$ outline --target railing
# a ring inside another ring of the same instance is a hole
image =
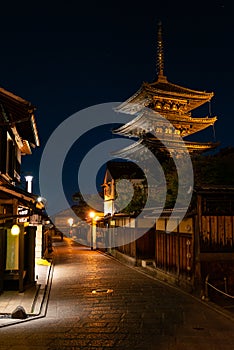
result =
[[[234,299],[234,296],[227,293],[227,279],[228,278],[224,277],[224,282],[225,292],[212,285],[212,284],[208,282],[209,278],[209,275],[207,275],[205,281],[205,294],[204,298],[207,300],[209,300],[208,286],[209,287],[210,287],[221,294],[232,299]]]

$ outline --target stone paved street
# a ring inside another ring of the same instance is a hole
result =
[[[234,323],[224,316],[209,308],[206,304],[179,290],[161,283],[100,253],[73,243],[68,238],[63,241],[55,243],[55,265],[51,293],[46,317],[28,322],[0,329],[0,350],[23,350],[28,349],[32,350],[95,349],[128,349],[151,350],[155,349],[200,350],[229,350],[234,349]],[[91,292],[98,289],[97,293]]]

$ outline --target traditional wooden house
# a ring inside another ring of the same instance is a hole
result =
[[[33,283],[35,279],[34,273],[36,232],[38,233],[37,239],[42,238],[41,227],[37,227],[38,221],[35,223],[35,218],[39,218],[31,215],[39,213],[41,207],[37,200],[37,196],[34,195],[17,187],[20,183],[21,179],[20,173],[21,161],[22,156],[28,155],[32,153],[32,148],[39,146],[39,141],[35,118],[34,114],[35,108],[31,103],[0,87],[0,248],[1,252],[0,257],[0,292],[4,290],[4,286],[12,281],[18,281],[20,291],[24,290],[24,285],[28,283]],[[33,218],[34,222],[30,221],[30,217]]]
[[[150,269],[152,274],[163,280],[186,288],[190,290],[202,290],[202,295],[206,296],[207,290],[206,281],[221,290],[234,295],[234,187],[226,186],[206,186],[194,189],[192,204],[185,217],[180,222],[180,210],[177,208],[177,215],[174,216],[174,220],[178,220],[178,226],[171,232],[167,232],[166,227],[171,215],[172,209],[168,209],[161,212],[161,208],[150,209],[149,214],[140,219],[131,217],[132,225],[124,225],[121,221],[121,214],[115,215],[109,218],[108,225],[114,229],[107,234],[113,236],[108,239],[113,243],[115,240],[115,228],[117,227],[127,234],[132,236],[133,238],[129,243],[112,247],[109,251],[114,256],[131,264],[146,267]],[[135,232],[140,227],[145,227],[146,233],[134,241]],[[159,211],[161,216],[156,220]],[[121,230],[117,230],[119,235]],[[105,219],[107,223],[108,217]]]

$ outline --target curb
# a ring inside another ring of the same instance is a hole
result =
[[[38,313],[27,313],[28,318],[24,319],[13,319],[9,317],[3,318],[0,320],[6,323],[0,324],[0,328],[2,328],[19,324],[31,321],[45,317],[47,312],[49,299],[52,283],[54,268],[53,260],[52,260],[50,265],[48,271],[47,281],[45,286],[44,291],[41,297],[41,301],[39,301],[40,288],[40,284],[36,292],[32,305],[32,310],[38,309]],[[6,316],[10,316],[12,314],[6,314]]]

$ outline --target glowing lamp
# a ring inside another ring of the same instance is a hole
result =
[[[95,217],[95,213],[96,212],[92,211],[89,213],[89,217],[93,219]]]
[[[11,229],[11,234],[15,236],[19,235],[20,231],[20,227],[18,225],[14,224]]]
[[[68,224],[71,226],[72,226],[74,221],[73,218],[69,218],[68,220]]]

